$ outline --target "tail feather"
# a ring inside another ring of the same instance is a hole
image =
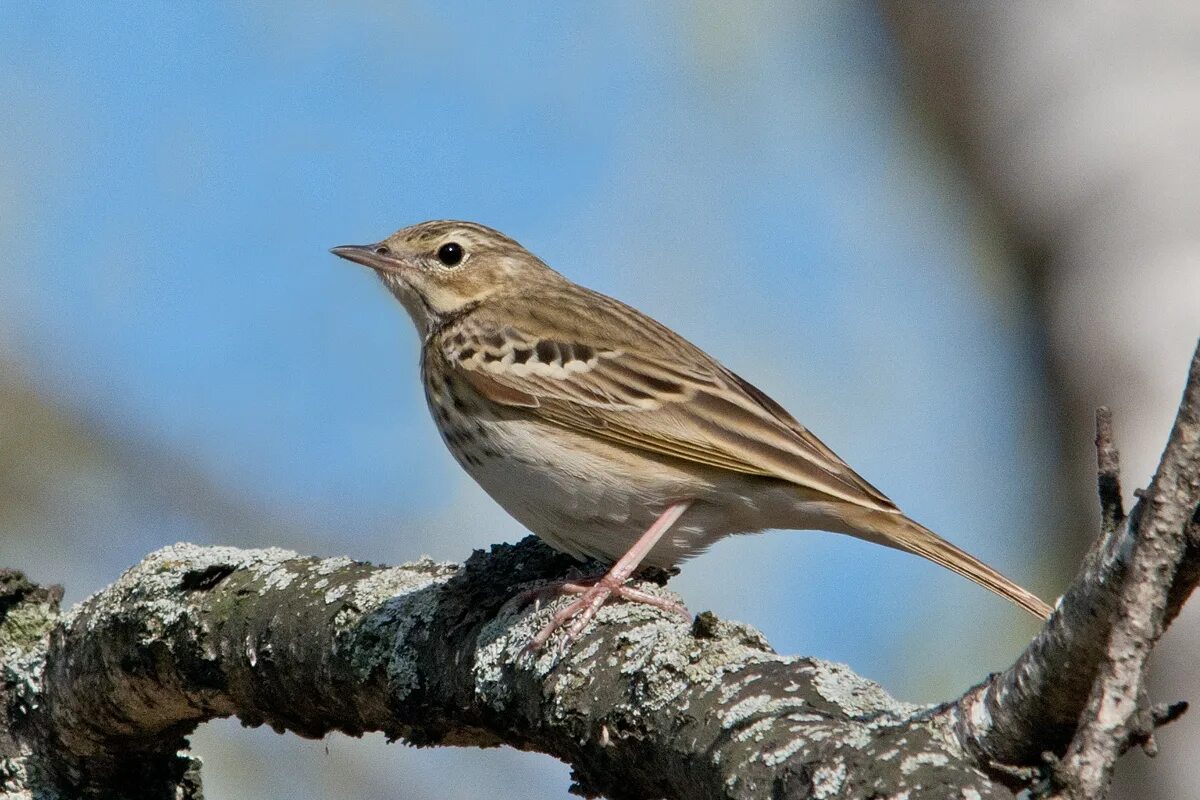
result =
[[[1051,607],[1035,595],[1004,576],[992,568],[908,517],[894,512],[872,511],[863,519],[856,520],[855,530],[849,532],[853,535],[919,556],[946,568],[1011,601],[1040,619],[1046,619],[1052,611]]]

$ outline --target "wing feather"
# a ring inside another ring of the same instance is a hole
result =
[[[553,423],[627,447],[739,473],[783,479],[814,491],[873,509],[895,510],[893,502],[862,478],[771,398],[665,327],[613,299],[594,293],[586,303],[544,302],[522,309],[479,308],[431,341],[439,356],[485,397],[502,406],[521,407]],[[513,326],[513,319],[530,319],[528,326]]]

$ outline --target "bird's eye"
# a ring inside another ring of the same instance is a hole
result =
[[[391,251],[386,245],[379,245],[374,250],[375,254],[382,255],[389,255]]]
[[[455,242],[448,242],[439,247],[436,254],[439,261],[446,266],[455,266],[462,262],[465,254],[461,245]]]

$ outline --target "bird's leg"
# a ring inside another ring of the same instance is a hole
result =
[[[529,650],[539,650],[558,629],[571,622],[566,634],[568,644],[578,637],[603,604],[614,594],[622,599],[645,603],[688,616],[686,610],[681,605],[624,585],[626,581],[637,569],[641,562],[691,504],[689,500],[675,503],[668,507],[623,556],[602,576],[592,582],[582,583],[565,582],[558,588],[562,592],[581,595],[573,603],[558,612],[539,632],[530,643]]]

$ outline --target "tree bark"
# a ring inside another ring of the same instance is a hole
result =
[[[65,614],[58,611],[59,592],[34,586],[14,571],[0,575],[0,788],[7,797],[96,797],[185,798],[201,796],[198,763],[188,756],[186,736],[200,722],[225,715],[310,737],[377,730],[416,745],[510,746],[547,752],[573,765],[576,793],[614,798],[1009,797],[1026,787],[1065,798],[1101,797],[1119,755],[1134,744],[1152,745],[1152,728],[1181,714],[1182,706],[1150,707],[1143,688],[1147,655],[1200,576],[1200,350],[1196,351],[1182,406],[1153,485],[1127,519],[1120,507],[1110,420],[1101,415],[1098,436],[1105,521],[1101,536],[1051,619],[1013,666],[941,706],[921,707],[899,702],[843,665],[776,654],[753,628],[700,613],[689,626],[654,608],[620,604],[606,607],[580,640],[564,651],[527,652],[526,644],[561,600],[539,608],[526,591],[570,570],[573,563],[533,539],[476,553],[461,566],[423,560],[390,569],[340,558],[315,559],[276,549],[252,550],[179,544],[151,554],[111,586]]]

